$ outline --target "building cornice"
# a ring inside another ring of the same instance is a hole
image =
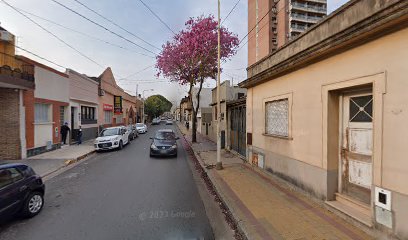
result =
[[[98,86],[99,84],[98,82],[90,78],[85,75],[75,71],[75,70],[70,69],[66,69],[66,74],[69,76],[71,74],[75,75],[81,78],[82,79],[83,79],[90,82],[95,85]]]
[[[350,49],[374,40],[378,38],[404,28],[408,27],[408,1],[400,0],[392,0],[385,2],[381,0],[355,0],[350,2],[340,9],[293,41],[289,43],[277,51],[259,61],[248,68],[248,79],[239,84],[239,87],[250,88],[262,83],[297,70]],[[334,24],[343,25],[330,35],[331,28]],[[361,19],[362,15],[366,15],[365,19]],[[349,19],[355,15],[355,19]],[[364,9],[365,12],[360,12]]]
[[[68,75],[55,69],[43,64],[31,59],[24,56],[16,55],[16,59],[20,60],[33,65],[36,67],[39,67],[46,70],[61,76],[66,78],[70,77]]]

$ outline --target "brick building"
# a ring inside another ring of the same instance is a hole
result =
[[[23,101],[24,92],[31,91],[35,88],[33,69],[33,65],[17,59],[15,55],[15,49],[14,45],[16,37],[0,26],[0,135],[2,136],[0,139],[0,159],[20,159],[26,157],[25,124],[25,107]]]
[[[29,90],[24,92],[23,99],[26,112],[25,116],[27,156],[28,157],[59,148],[61,144],[60,128],[64,123],[69,121],[68,109],[69,103],[69,79],[67,74],[58,71],[52,68],[23,56],[17,58],[34,66],[35,86],[35,90]]]
[[[98,77],[93,77],[94,80],[98,81],[99,85],[99,99],[98,124],[101,128],[120,125],[127,125],[132,123],[136,123],[139,118],[140,121],[140,110],[142,103],[138,98],[127,93],[121,88],[117,85],[110,66]],[[117,112],[114,111],[114,97],[116,96],[121,97],[122,105],[121,111]]]

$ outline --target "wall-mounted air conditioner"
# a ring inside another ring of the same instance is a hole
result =
[[[0,31],[0,41],[12,42],[13,38],[13,35],[7,31]]]

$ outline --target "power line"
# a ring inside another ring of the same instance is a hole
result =
[[[253,38],[254,35],[253,35],[249,37],[248,38],[244,44],[240,46],[240,47],[237,51],[237,52],[241,50],[249,41],[249,40]],[[260,28],[259,29],[257,32],[258,33],[269,23],[267,22]]]
[[[54,21],[37,15],[21,9],[18,9],[21,11],[29,15],[33,16],[37,18],[55,25],[65,29],[82,35],[87,37],[104,43],[115,47],[120,48],[124,50],[134,52],[141,55],[151,58],[155,58],[152,56],[150,56],[143,53],[138,52],[133,50],[110,42],[93,36],[89,34],[79,31],[69,27],[65,26]]]
[[[122,39],[142,49],[155,55],[156,56],[157,54],[150,50],[138,44],[119,34],[100,24],[83,15],[61,3],[55,0],[50,0],[68,10],[77,15],[81,17],[99,27]]]
[[[0,0],[4,3],[11,8],[17,12],[22,15],[30,21],[45,31],[67,46],[75,51],[79,54],[84,57],[90,61],[103,68],[104,68],[104,66],[95,61],[71,45],[44,27],[22,12],[4,0]]]
[[[123,82],[130,83],[134,82],[135,83],[141,82],[152,81],[170,81],[167,79],[162,78],[160,79],[125,79],[121,81]]]
[[[278,2],[275,2],[275,4],[273,4],[269,10],[255,25],[240,41],[238,45],[239,46],[246,37],[255,29],[258,25],[272,10],[272,9],[276,7],[280,0],[276,1]]]
[[[55,65],[64,69],[68,69],[67,68],[53,61],[47,59],[43,57],[42,57],[39,55],[21,47],[17,46],[13,44],[15,47],[21,50],[30,54],[43,60]]]
[[[253,35],[249,37],[248,38],[246,42],[242,45],[241,46],[237,51],[237,52],[241,50],[249,41],[251,39],[256,35]],[[262,27],[258,29],[257,33],[258,33],[268,24],[268,20]],[[276,13],[276,14],[283,10],[285,6],[282,6]],[[262,19],[259,22],[258,20],[258,24],[259,24]],[[248,34],[246,35],[248,36]],[[256,28],[256,25],[255,26]]]
[[[131,74],[126,77],[124,77],[118,80],[124,80],[130,77],[138,74],[154,66],[154,64],[149,66],[148,66],[140,70],[135,73]]]
[[[176,34],[168,25],[168,24],[163,21],[150,7],[141,0],[138,0],[156,17],[162,24],[163,24],[167,27],[166,28],[170,30],[175,36]]]
[[[91,11],[102,18],[111,23],[117,27],[121,29],[129,34],[142,41],[148,45],[160,51],[161,49],[153,45],[147,41],[143,39],[135,34],[124,28],[112,20],[106,17],[94,10],[89,7],[80,1],[78,0],[73,0],[84,7],[90,11]]]
[[[240,0],[238,0],[230,11],[225,18],[221,23],[222,26],[223,24],[230,15],[234,10],[238,4],[239,4]]]

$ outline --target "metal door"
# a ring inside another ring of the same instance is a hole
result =
[[[373,96],[371,92],[361,92],[359,93],[347,94],[343,95],[343,109],[342,134],[341,165],[341,172],[340,181],[342,193],[351,197],[368,205],[370,204],[371,200],[372,171],[373,133]]]
[[[231,148],[240,154],[244,156],[246,155],[246,108],[242,106],[238,106],[236,107],[232,107],[231,109],[230,124],[230,140]]]

